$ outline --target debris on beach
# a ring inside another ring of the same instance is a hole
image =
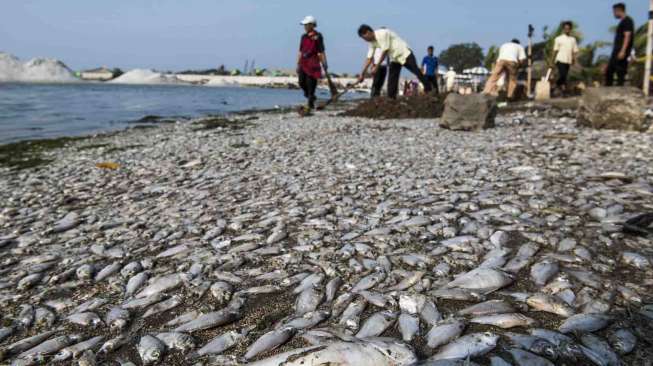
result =
[[[443,114],[445,95],[432,95],[411,96],[392,99],[384,97],[375,98],[358,103],[350,110],[343,113],[344,116],[355,117],[362,117],[376,119],[403,119],[426,118],[438,118]]]
[[[497,115],[494,128],[464,133],[440,128],[438,118],[407,118],[412,97],[395,101],[373,100],[357,111],[372,115],[374,105],[403,119],[378,120],[318,113],[301,119],[294,112],[180,123],[69,142],[46,155],[53,160],[37,169],[0,170],[0,360],[12,365],[318,365],[454,365],[607,364],[646,365],[653,357],[653,244],[650,237],[653,205],[652,134],[582,128],[567,112],[557,117],[525,109]],[[112,162],[124,167],[108,174],[94,166],[94,162]],[[413,98],[418,105],[441,106],[439,97]]]

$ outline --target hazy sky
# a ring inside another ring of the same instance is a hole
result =
[[[246,59],[256,59],[256,66],[293,68],[301,31],[299,22],[307,13],[316,16],[325,41],[332,71],[358,71],[367,47],[356,35],[357,28],[361,23],[392,28],[408,42],[420,57],[427,45],[434,44],[438,52],[452,43],[477,42],[483,47],[502,43],[514,37],[525,40],[527,25],[531,22],[537,30],[536,39],[540,38],[543,25],[556,25],[563,17],[578,21],[587,41],[612,40],[608,28],[616,23],[611,14],[612,0],[352,0],[230,0],[0,0],[0,51],[12,53],[23,59],[45,56],[61,59],[75,70],[105,65],[110,67],[179,70],[191,68],[209,68],[224,64],[230,68],[242,68]],[[625,1],[638,27],[646,20],[648,0]]]

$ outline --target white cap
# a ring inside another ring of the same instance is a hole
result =
[[[316,21],[315,17],[308,15],[310,16],[307,16],[302,20],[300,24],[302,25],[311,24],[317,25],[317,21]]]

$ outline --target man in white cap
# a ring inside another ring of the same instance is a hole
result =
[[[301,38],[298,58],[297,63],[297,71],[299,80],[299,84],[308,100],[308,108],[313,109],[315,105],[316,98],[315,93],[317,87],[318,81],[322,76],[322,68],[324,68],[325,73],[328,72],[328,67],[323,38],[321,34],[315,30],[317,23],[316,19],[312,16],[308,16],[303,19],[301,23],[304,27],[305,31]]]

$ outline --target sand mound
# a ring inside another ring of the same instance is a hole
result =
[[[0,82],[72,82],[79,81],[73,74],[71,70],[61,61],[53,59],[45,59],[41,58],[33,59],[23,64],[16,56],[5,53],[0,53]]]
[[[117,78],[110,81],[110,83],[125,84],[181,84],[185,83],[173,75],[166,75],[147,69],[134,69],[124,74]]]
[[[394,100],[383,97],[367,100],[357,104],[354,108],[343,113],[344,116],[361,117],[380,119],[400,119],[423,118],[437,118],[441,117],[443,110],[445,95],[423,95],[419,96],[404,97]]]

